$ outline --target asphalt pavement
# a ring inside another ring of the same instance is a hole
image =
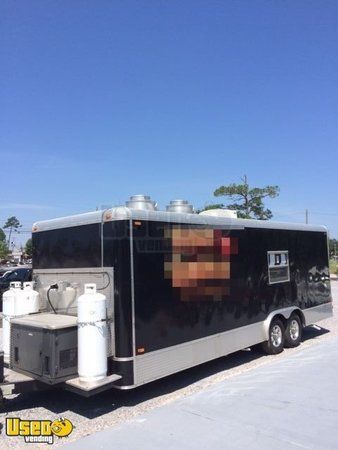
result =
[[[330,339],[300,350],[287,358],[277,359],[268,364],[219,383],[209,388],[159,408],[154,409],[122,424],[64,445],[75,450],[118,448],[129,449],[145,448],[149,450],[154,449],[261,449],[338,449],[338,388],[337,384],[338,362],[338,337],[334,336]]]

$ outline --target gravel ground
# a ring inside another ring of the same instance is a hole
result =
[[[59,417],[65,417],[72,421],[75,427],[73,432],[67,440],[56,440],[54,445],[57,446],[74,441],[82,437],[131,419],[147,411],[200,391],[211,385],[251,370],[256,367],[270,364],[277,359],[287,358],[293,353],[305,348],[312,346],[338,335],[338,319],[335,315],[333,318],[320,322],[320,326],[310,327],[304,330],[304,341],[300,347],[293,349],[287,349],[281,354],[277,356],[269,356],[263,355],[256,349],[242,351],[179,373],[130,391],[121,391],[111,390],[87,399],[65,391],[40,392],[14,396],[7,402],[5,412],[0,414],[0,424],[4,424],[6,417],[19,417],[23,419],[35,419],[54,420]],[[9,438],[1,434],[0,439],[0,449],[19,448],[28,448],[21,438]],[[332,281],[332,289],[335,305],[338,305],[338,281]],[[47,444],[34,445],[34,448],[44,448]]]

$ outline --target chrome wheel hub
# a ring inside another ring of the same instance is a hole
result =
[[[297,320],[292,320],[289,327],[290,334],[290,338],[295,341],[296,340],[298,339],[300,330],[299,329],[299,325]]]
[[[271,342],[274,347],[278,347],[281,345],[282,341],[282,331],[279,325],[274,325],[271,331]]]

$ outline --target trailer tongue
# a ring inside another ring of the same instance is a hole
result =
[[[7,342],[6,347],[10,356],[9,360],[4,361],[4,353],[1,351],[0,368],[0,389],[3,395],[26,392],[30,390],[42,390],[57,385],[81,394],[85,396],[89,396],[111,387],[122,376],[115,374],[107,375],[107,336],[106,297],[102,294],[96,293],[96,284],[86,284],[85,292],[78,300],[78,317],[69,315],[53,313],[34,313],[23,315],[14,314],[15,311],[25,310],[29,305],[29,299],[22,296],[22,291],[19,286],[11,287],[10,294],[6,296],[6,303],[12,303],[7,311],[12,311],[12,315],[5,315],[9,329],[4,328],[4,336]],[[34,306],[39,295],[35,290],[28,294],[34,294]],[[23,299],[27,303],[21,305]]]
[[[77,317],[51,313],[41,313],[22,316],[11,320],[11,357],[8,365],[4,363],[4,353],[0,352],[0,392],[4,396],[32,391],[51,389],[56,386],[72,391],[87,397],[112,387],[113,383],[122,377],[116,374],[98,376],[92,376],[93,370],[95,371],[95,358],[87,359],[88,368],[82,368],[82,377],[78,377],[78,348],[82,347],[78,345],[78,322]],[[95,337],[95,323],[87,323],[91,332],[90,336],[82,336],[83,344],[87,346],[88,339]],[[91,343],[96,345],[94,350],[100,351],[98,341]],[[100,358],[106,363],[107,359],[106,354]],[[83,335],[83,321],[80,326]],[[99,333],[102,332],[102,321]],[[81,352],[85,353],[83,346]]]
[[[115,382],[121,379],[121,376],[116,374],[110,375],[96,382],[81,382],[78,377],[72,378],[64,382],[56,384],[48,384],[37,379],[23,374],[23,373],[10,369],[7,364],[4,364],[3,357],[3,353],[1,350],[0,355],[0,409],[3,409],[4,405],[4,399],[12,395],[17,394],[31,393],[39,391],[45,391],[60,387],[68,391],[71,391],[84,397],[89,397],[97,394],[101,392],[112,388]]]

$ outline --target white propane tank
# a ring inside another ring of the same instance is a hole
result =
[[[107,333],[106,310],[106,297],[102,294],[96,292],[96,283],[84,284],[84,294],[78,298],[78,372],[80,381],[87,382],[98,380],[107,376]]]
[[[39,312],[39,293],[33,289],[34,282],[26,282],[22,285],[24,286],[22,293],[19,297],[20,299],[20,304],[17,305],[20,311],[18,315],[35,313]]]
[[[3,295],[3,343],[4,359],[7,363],[9,361],[10,353],[10,341],[11,319],[17,315],[16,312],[17,295],[21,292],[21,282],[11,282],[9,290],[5,291]]]

